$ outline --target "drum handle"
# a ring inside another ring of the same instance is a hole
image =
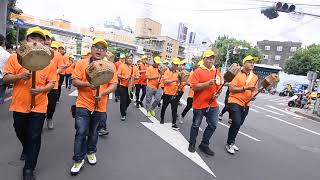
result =
[[[262,87],[257,91],[259,92],[256,92],[254,96],[248,100],[245,104],[246,107],[247,105],[247,104],[253,100],[257,95],[263,91],[264,87]],[[256,86],[259,80],[260,79],[258,79],[255,84]]]
[[[95,97],[99,97],[100,93],[100,86],[97,87],[97,88]],[[98,105],[98,101],[96,100],[95,100],[95,104],[94,109],[91,114],[93,114],[93,112],[97,109]]]
[[[36,71],[32,71],[32,89],[35,89],[36,87]],[[35,95],[32,95],[31,100],[31,108],[32,110],[35,106]]]

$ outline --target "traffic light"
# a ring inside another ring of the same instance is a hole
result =
[[[278,17],[279,16],[278,12],[282,12],[289,13],[294,12],[296,8],[295,5],[290,5],[286,3],[276,2],[278,3],[276,3],[271,7],[266,8],[261,10],[262,15],[263,14],[270,19],[270,20]]]

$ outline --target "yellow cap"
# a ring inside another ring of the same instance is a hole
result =
[[[30,36],[29,35],[34,33],[37,34],[41,35],[43,38],[46,38],[46,36],[44,32],[42,31],[44,30],[37,26],[35,27],[29,28],[27,31],[26,36]]]
[[[161,58],[159,56],[155,56],[157,57],[154,57],[154,61],[156,64],[160,64],[161,62]]]
[[[186,60],[185,59],[181,61],[180,60],[180,64],[186,64]]]
[[[61,46],[64,50],[65,48],[65,46],[63,42],[58,42],[59,46],[58,45],[59,49]]]
[[[164,60],[163,63],[164,64],[168,64],[170,62],[168,60]]]
[[[51,39],[52,39],[53,36],[51,32],[45,29],[44,28],[43,33]]]
[[[59,43],[56,41],[52,41],[51,46],[53,48],[58,48],[59,47]]]
[[[203,62],[205,61],[201,60],[196,64],[199,66],[203,65],[205,63]]]
[[[74,56],[73,55],[69,55],[69,58],[74,58]]]
[[[149,58],[145,55],[144,55],[140,58],[143,59],[147,59]]]
[[[93,45],[100,43],[104,45],[106,47],[108,47],[108,44],[105,39],[101,38],[94,38],[93,43]]]
[[[209,58],[207,57],[215,56],[215,53],[211,50],[206,50],[205,52],[204,50],[203,57],[204,58]]]
[[[172,63],[176,65],[179,65],[180,63],[180,59],[176,57],[177,58],[173,58]]]
[[[246,56],[243,60],[243,64],[247,61],[252,61],[257,62],[258,61],[258,57],[254,57],[250,55]]]

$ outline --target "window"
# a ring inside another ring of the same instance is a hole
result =
[[[280,55],[276,55],[275,58],[275,60],[279,61],[280,59],[281,61],[281,56]]]
[[[269,58],[268,55],[263,55],[263,59],[266,60],[270,59]]]
[[[296,52],[297,48],[298,47],[291,47],[290,50],[290,52]]]
[[[277,51],[281,52],[283,48],[282,46],[277,46]]]
[[[265,46],[265,50],[268,51],[270,51],[270,46]]]
[[[275,66],[279,67],[279,64],[273,64],[273,66]]]

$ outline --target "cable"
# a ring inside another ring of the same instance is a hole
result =
[[[289,2],[291,3],[287,2],[289,4],[299,5],[304,6],[311,6],[320,7],[320,4],[309,4],[299,3]],[[259,2],[272,3],[278,3],[275,1],[261,0],[246,0],[249,1]]]
[[[254,10],[258,9],[267,8],[266,6],[262,7],[258,7],[250,8],[245,8],[231,9],[203,9],[191,10],[194,11],[206,12],[209,11],[207,12],[216,11],[237,11],[250,10]]]

